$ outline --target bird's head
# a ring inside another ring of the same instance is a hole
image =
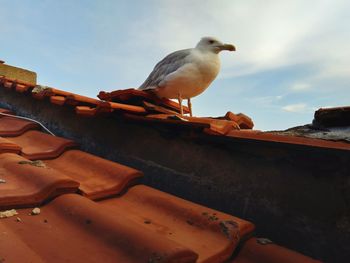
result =
[[[233,51],[237,50],[236,49],[235,46],[234,46],[230,44],[225,44],[213,37],[203,37],[198,43],[196,46],[197,50],[198,49],[209,51],[216,53],[218,53],[224,50]]]

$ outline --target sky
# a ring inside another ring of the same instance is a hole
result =
[[[253,119],[257,130],[280,130],[312,122],[314,111],[321,107],[329,107],[350,105],[350,1],[346,0],[206,0],[151,0],[147,1],[93,0],[0,0],[0,59],[8,64],[32,70],[38,73],[38,83],[79,94],[94,97],[102,90],[107,91],[139,87],[159,60],[176,50],[194,47],[202,36],[214,36],[226,43],[235,44],[237,52],[221,52],[221,72],[208,89],[192,101],[194,116],[222,116],[228,111],[244,113]]]

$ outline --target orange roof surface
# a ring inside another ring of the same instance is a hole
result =
[[[39,125],[30,121],[0,115],[0,211],[17,209],[13,216],[3,212],[0,221],[0,262],[146,262],[150,263],[171,262],[317,262],[310,258],[276,245],[261,246],[254,237],[254,224],[245,220],[174,196],[139,183],[143,172],[121,164],[110,161],[80,150],[74,141],[48,134],[42,131]],[[89,116],[105,115],[117,111],[122,113],[125,118],[133,118],[138,121],[157,122],[173,125],[183,125],[202,130],[207,136],[224,136],[230,138],[248,137],[253,140],[258,139],[276,138],[270,135],[261,138],[256,132],[251,130],[253,123],[250,118],[242,114],[229,113],[220,118],[201,118],[179,117],[171,112],[179,112],[176,103],[168,101],[151,101],[147,95],[133,90],[114,94],[100,93],[100,97],[106,101],[94,99],[50,88],[36,93],[30,92],[34,87],[21,82],[2,77],[0,86],[30,95],[37,99],[49,98],[51,103],[71,107],[80,115]],[[136,96],[137,102],[133,105],[125,103]],[[350,149],[342,144],[333,144],[338,149]],[[32,213],[34,207],[40,207],[40,214]],[[309,143],[322,147],[317,140]],[[0,112],[11,114],[8,110],[1,108]],[[147,102],[139,100],[146,96]]]
[[[0,210],[17,208],[18,215],[14,218],[1,219],[0,226],[4,229],[2,239],[16,247],[16,251],[2,249],[1,256],[10,262],[24,258],[33,257],[33,262],[48,261],[53,253],[56,259],[49,262],[60,262],[68,260],[76,262],[96,262],[96,256],[104,262],[185,262],[210,262],[221,262],[231,257],[240,239],[250,235],[255,227],[252,223],[184,200],[143,185],[136,185],[136,179],[143,175],[140,171],[101,158],[76,149],[69,149],[77,146],[71,141],[35,130],[29,130],[17,136],[6,138],[20,149],[19,155],[11,152],[0,154],[1,178],[5,182],[0,185]],[[30,210],[22,208],[41,206],[41,215],[29,216]],[[87,247],[98,253],[89,259],[81,256]],[[9,130],[13,130],[12,126],[1,125],[1,131],[3,135]],[[60,245],[61,249],[56,254],[51,250]],[[4,120],[7,124],[10,117],[1,117],[0,124]],[[17,249],[23,250],[23,254],[18,256]],[[90,199],[102,199],[103,201],[95,202]],[[36,244],[28,249],[28,244]],[[18,123],[27,121],[17,119]],[[110,252],[100,255],[105,250]],[[12,234],[7,236],[7,231]],[[18,244],[18,239],[23,240]]]

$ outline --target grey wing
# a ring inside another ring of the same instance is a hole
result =
[[[180,50],[172,53],[165,57],[164,59],[157,63],[153,70],[145,81],[139,88],[139,90],[143,90],[154,89],[158,87],[161,82],[166,76],[175,71],[185,64],[186,64],[186,57],[190,55],[191,49],[186,49],[184,50]]]

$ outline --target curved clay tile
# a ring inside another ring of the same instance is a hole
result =
[[[13,218],[1,219],[0,224],[0,247],[5,249],[1,249],[1,257],[7,262],[49,262],[53,263],[72,262],[94,263],[98,262],[109,263],[136,263],[140,262],[155,263],[195,263],[197,258],[196,253],[187,248],[152,231],[143,226],[128,220],[123,213],[116,213],[112,210],[81,196],[74,194],[65,194],[41,208],[40,215],[29,217],[30,209],[17,210],[22,222],[17,222]]]
[[[230,258],[239,241],[250,235],[254,229],[254,225],[249,222],[221,212],[199,205],[143,185],[139,185],[129,189],[127,193],[120,197],[101,201],[104,207],[112,207],[114,214],[121,214],[132,221],[145,226],[152,231],[189,248],[194,251],[199,255],[198,262],[223,262]]]
[[[68,150],[59,157],[55,159],[44,161],[49,166],[80,182],[79,191],[85,196],[91,199],[96,199],[103,198],[120,193],[126,189],[128,185],[138,178],[142,176],[142,172],[137,170],[102,158],[77,150]]]
[[[20,153],[21,149],[21,147],[13,142],[1,137],[0,138],[0,153]]]
[[[51,198],[63,193],[69,193],[76,192],[80,184],[65,175],[47,167],[43,162],[32,162],[16,154],[9,153],[5,153],[0,155],[0,170],[1,178],[5,182],[0,184],[0,209],[10,209],[18,207],[25,207],[38,205]]]
[[[63,138],[50,135],[42,132],[36,131],[28,131],[23,134],[19,136],[15,137],[7,138],[11,141],[17,144],[22,147],[22,151],[21,155],[26,158],[31,160],[44,159],[56,158],[61,154],[67,149],[71,148],[78,145],[76,143],[70,140]]]
[[[38,129],[39,125],[33,122],[16,118],[8,117],[9,116],[5,116],[1,118],[0,119],[0,136],[9,136],[13,137],[14,136],[18,136],[22,134],[26,131],[33,129]]]
[[[0,112],[1,113],[9,114],[13,114],[10,110],[2,108],[0,108]],[[0,116],[0,118],[3,117],[0,113]]]
[[[131,88],[131,89],[116,90],[111,92],[99,91],[98,97],[102,100],[116,102],[124,103],[134,105],[145,106],[142,104],[146,101],[151,102],[166,108],[180,112],[180,108],[178,103],[173,101],[169,99],[161,99],[147,92]],[[189,113],[189,110],[187,106],[183,106],[184,113]]]

